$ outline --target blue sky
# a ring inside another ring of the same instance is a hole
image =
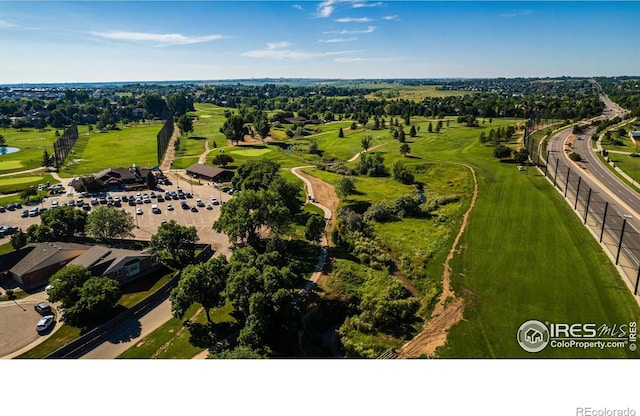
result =
[[[526,2],[336,1],[212,1],[178,2],[163,1],[39,2],[0,2],[0,84],[18,83],[227,79],[273,77],[330,78],[409,78],[640,75],[640,2]]]

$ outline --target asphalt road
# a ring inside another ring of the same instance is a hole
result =
[[[587,222],[598,237],[602,230],[601,224],[606,212],[606,229],[603,234],[603,241],[615,255],[623,225],[626,222],[620,264],[628,272],[630,283],[635,283],[635,276],[631,272],[638,269],[640,262],[640,204],[640,196],[619,179],[600,161],[592,148],[591,137],[595,132],[595,128],[591,127],[578,135],[573,135],[570,128],[562,131],[553,136],[548,145],[549,156],[547,174],[564,193],[566,186],[569,200],[583,217],[588,204],[589,214]],[[619,115],[621,110],[617,106],[612,108],[608,107],[605,113],[609,118]],[[579,163],[570,160],[568,156],[572,149],[584,158]],[[573,148],[566,144],[573,141]],[[610,102],[607,98],[604,103]]]

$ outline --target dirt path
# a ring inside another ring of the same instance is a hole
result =
[[[455,254],[461,237],[465,230],[468,223],[468,218],[476,202],[478,193],[478,182],[474,169],[467,165],[463,165],[471,170],[474,180],[474,190],[470,206],[463,216],[462,224],[444,264],[444,269],[442,278],[443,286],[443,291],[437,304],[432,314],[432,318],[426,322],[420,334],[410,341],[404,344],[398,352],[397,358],[415,358],[423,356],[433,356],[437,348],[445,344],[446,342],[448,330],[455,324],[463,319],[464,305],[463,299],[456,297],[450,285],[451,280],[450,273],[450,262]]]
[[[323,235],[321,241],[322,250],[314,272],[309,280],[312,283],[318,284],[324,275],[323,271],[325,262],[328,258],[328,251],[331,231],[335,222],[336,212],[339,201],[334,188],[330,185],[312,176],[300,172],[301,169],[310,168],[314,166],[299,166],[291,169],[291,172],[302,180],[305,184],[307,194],[313,198],[313,202],[308,202],[324,210],[324,216],[328,221]],[[304,287],[308,290],[310,288]]]
[[[206,160],[208,155],[211,151],[212,149],[211,150],[209,146],[209,142],[208,138],[205,142],[205,150],[199,157],[198,163],[201,164],[206,164]]]
[[[357,153],[351,158],[346,162],[352,162],[356,160],[361,154],[367,152],[372,151],[385,145],[389,143],[383,143],[381,144],[380,144],[370,148],[366,151],[363,150],[363,151]]]
[[[315,166],[300,166],[291,169],[292,173],[301,178],[307,188],[307,193],[313,197],[317,203],[316,205],[323,209],[325,212],[325,218],[329,219],[325,234],[329,236],[336,223],[336,216],[339,203],[339,199],[333,186],[315,177],[299,171],[300,169],[311,168]],[[326,243],[328,245],[330,241],[330,237]],[[323,208],[326,208],[330,211],[328,212]]]
[[[175,142],[179,136],[180,132],[179,127],[175,126],[173,134],[170,140],[162,162],[160,165],[160,170],[166,174],[171,168],[171,163],[175,157]]]
[[[0,174],[0,177],[4,177],[17,175],[36,172],[46,169],[43,167],[39,167],[37,168],[21,171],[2,174]]]

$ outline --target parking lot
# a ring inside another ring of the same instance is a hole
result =
[[[146,193],[149,197],[148,202],[131,206],[126,202],[122,202],[120,208],[132,214],[136,227],[133,231],[135,239],[149,240],[163,220],[174,220],[178,223],[185,226],[193,226],[198,230],[199,242],[211,244],[214,250],[229,255],[229,241],[226,235],[217,233],[211,229],[213,223],[220,215],[221,204],[227,201],[232,197],[208,182],[197,185],[192,185],[178,178],[172,173],[166,174],[172,181],[173,185],[160,187],[153,192],[157,195],[161,194],[164,198],[165,192],[178,192],[180,188],[185,195],[191,193],[191,198],[165,200],[160,203],[157,198],[151,198],[151,191],[109,192],[103,195],[112,199],[126,197],[135,199],[139,192],[141,197]],[[0,212],[0,226],[15,226],[24,231],[31,225],[40,223],[39,215],[34,217],[21,217],[23,209],[39,208],[51,209],[54,205],[62,206],[72,200],[76,202],[81,199],[84,204],[91,204],[91,196],[83,197],[73,192],[73,188],[67,187],[67,194],[58,196],[47,197],[37,206],[24,206],[20,209],[13,211]],[[211,204],[211,210],[204,207],[198,207],[196,212],[191,211],[199,198],[203,204]],[[5,244],[11,236],[2,236],[0,240],[0,244]],[[213,206],[210,199],[212,195],[221,203]],[[160,213],[152,213],[152,207],[155,203]],[[186,203],[190,209],[184,209],[180,206],[182,202]],[[143,212],[139,215],[135,214],[138,208]],[[169,209],[169,205],[173,206],[173,210]],[[92,209],[98,206],[92,204]]]

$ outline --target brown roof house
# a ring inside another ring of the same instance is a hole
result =
[[[103,276],[112,278],[118,281],[121,285],[125,284],[156,270],[162,265],[156,255],[144,251],[114,248],[99,246],[93,246],[68,264],[82,265],[89,270],[94,276]]]
[[[226,182],[230,181],[234,174],[233,171],[217,167],[201,164],[194,164],[187,168],[186,171],[187,174],[195,178],[201,178],[206,180],[220,183],[221,182]]]
[[[146,188],[146,177],[149,171],[149,169],[137,167],[135,164],[128,168],[107,168],[93,175],[91,175],[101,183],[104,189],[126,189],[131,188],[131,190],[136,189],[142,189]],[[82,182],[82,178],[76,178],[70,183],[76,191],[80,190],[80,186]]]
[[[27,245],[13,253],[15,259],[19,259],[16,263],[11,266],[6,273],[20,284],[26,291],[35,288],[46,285],[50,277],[74,259],[88,250],[90,246],[72,243],[52,242],[54,243],[32,243]]]

